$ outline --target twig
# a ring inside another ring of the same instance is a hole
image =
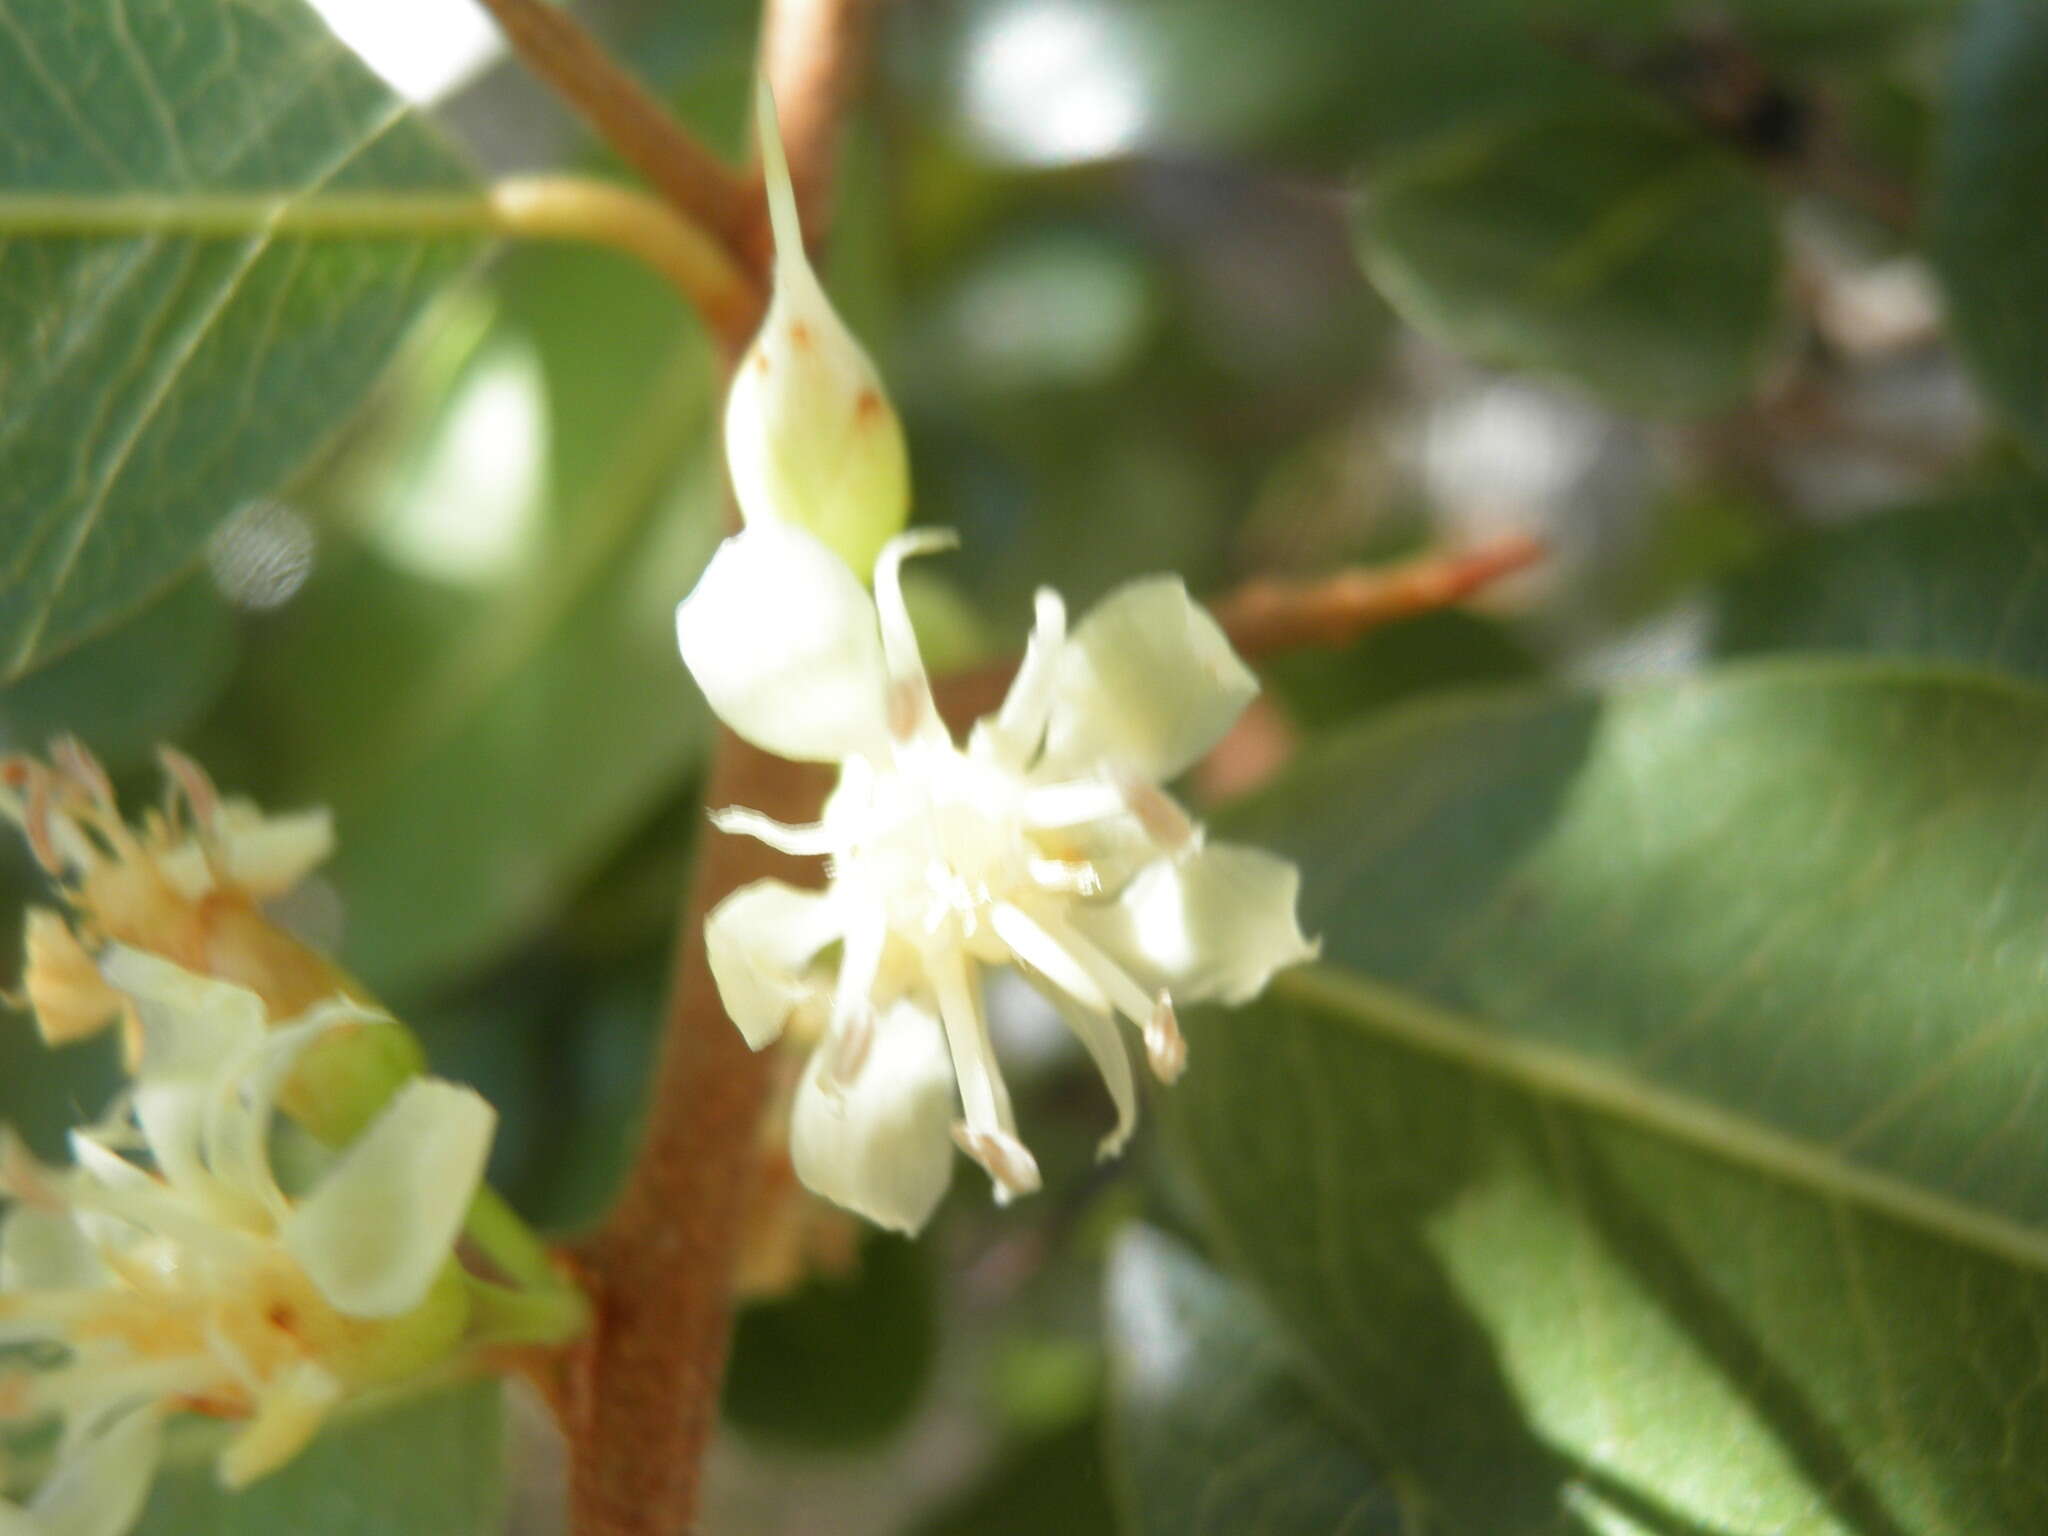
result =
[[[1543,544],[1528,535],[1510,535],[1467,551],[1427,556],[1391,567],[1354,569],[1302,581],[1255,579],[1226,594],[1213,606],[1216,616],[1239,652],[1251,657],[1306,647],[1337,647],[1348,643],[1372,628],[1456,603],[1534,563],[1543,555]]]
[[[756,1128],[772,1073],[772,1056],[752,1053],[725,1017],[705,960],[702,919],[713,904],[741,884],[771,875],[814,883],[818,873],[744,838],[709,838],[693,879],[652,1090],[649,1128],[621,1199],[594,1243],[582,1255],[597,1295],[598,1325],[568,1387],[574,1529],[581,1536],[668,1536],[689,1529],[695,1516],[702,1457],[716,1422],[729,1330],[730,1286],[756,1170]],[[712,804],[743,803],[793,821],[812,817],[828,786],[820,769],[767,756],[721,732],[706,793]]]
[[[544,0],[483,0],[521,59],[583,117],[608,145],[633,167],[684,217],[698,225],[744,267],[747,262],[759,193],[680,125],[568,12]]]
[[[666,278],[698,311],[729,352],[735,355],[745,344],[762,308],[758,286],[726,249],[659,200],[632,189],[583,177],[514,178],[494,184],[489,193],[494,228],[517,237],[594,242],[633,256]]]
[[[1527,535],[1510,535],[1463,552],[1429,555],[1393,566],[1356,568],[1297,582],[1258,577],[1223,595],[1211,607],[1235,648],[1252,660],[1293,649],[1343,646],[1375,627],[1457,603],[1542,558],[1542,544]],[[1014,657],[939,679],[934,687],[941,714],[956,732],[999,707],[1017,665]]]
[[[572,1445],[572,1513],[577,1536],[670,1536],[690,1528],[697,1512],[703,1457],[716,1422],[730,1329],[731,1288],[757,1168],[757,1130],[771,1078],[771,1060],[751,1052],[726,1018],[706,962],[702,925],[710,908],[744,883],[773,874],[799,881],[817,874],[743,837],[708,841],[687,900],[643,1143],[618,1205],[580,1258],[597,1301],[598,1321],[585,1348],[563,1364],[558,1401]],[[836,116],[850,93],[865,35],[855,0],[786,0],[771,7],[764,25],[763,66],[777,99],[793,175],[816,207],[829,183]],[[789,821],[811,817],[828,787],[820,770],[767,756],[720,731],[706,790],[711,804],[744,804]],[[751,211],[762,202],[756,186],[721,206]],[[734,242],[765,267],[766,244]],[[502,14],[509,0],[489,0]]]

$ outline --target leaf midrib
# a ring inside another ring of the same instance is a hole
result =
[[[1518,1038],[1398,988],[1349,971],[1321,964],[1299,967],[1274,979],[1270,994],[1323,1011],[1367,1033],[1445,1060],[1527,1093],[1679,1144],[1827,1200],[1859,1207],[1943,1239],[2033,1270],[2048,1272],[2048,1233],[1929,1191],[1899,1176],[1883,1173],[1708,1101],[1651,1084],[1582,1053]]]

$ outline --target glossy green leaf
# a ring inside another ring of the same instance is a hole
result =
[[[237,1493],[219,1487],[209,1461],[198,1458],[207,1438],[173,1450],[174,1465],[161,1476],[134,1536],[392,1536],[499,1536],[504,1516],[504,1430],[500,1387],[486,1381],[330,1425],[287,1467]]]
[[[1778,318],[1777,240],[1770,198],[1756,175],[1680,122],[1597,81],[1549,102],[1506,99],[1376,162],[1360,202],[1357,238],[1368,274],[1396,309],[1415,326],[1486,361],[1567,375],[1633,409],[1695,411],[1741,398],[1768,357]]]
[[[1353,1429],[1305,1388],[1284,1338],[1261,1304],[1177,1242],[1151,1229],[1135,1228],[1122,1239],[1112,1258],[1107,1283],[1107,1321],[1112,1359],[1113,1447],[1127,1527],[1138,1536],[1224,1536],[1251,1530],[1271,1536],[1405,1536],[1410,1515],[1384,1483]]]
[[[475,251],[468,176],[449,150],[346,51],[299,0],[89,0],[58,5],[12,0],[0,6],[0,677],[12,677],[112,624],[191,567],[209,530],[243,504],[269,494],[324,441],[375,376],[427,297]],[[305,227],[305,207],[323,198],[332,215],[315,231]]]
[[[793,1444],[838,1448],[872,1444],[902,1426],[923,1392],[937,1349],[936,1297],[929,1250],[891,1235],[875,1235],[863,1247],[855,1267],[845,1275],[816,1274],[791,1295],[759,1302],[739,1314],[722,1406],[729,1421],[748,1433]]]
[[[1226,827],[1303,860],[1306,926],[1325,936],[1325,963],[1282,977],[1259,1006],[1190,1022],[1191,1065],[1169,1112],[1221,1247],[1281,1318],[1317,1378],[1400,1486],[1417,1488],[1453,1531],[2006,1533],[2048,1525],[2048,1419],[2034,1410],[2048,1310],[2048,1099],[2040,1094],[2048,965],[2048,697],[1998,680],[1872,663],[1769,665],[1598,701],[1537,693],[1408,712],[1321,754]]]
[[[69,733],[82,739],[109,769],[117,772],[147,758],[159,742],[175,741],[190,728],[226,685],[233,666],[236,643],[234,616],[203,573],[185,580],[126,623],[79,646],[53,664],[0,689],[0,750],[41,752],[53,737]]]
[[[1967,364],[2039,461],[2048,462],[2048,367],[2048,229],[2034,214],[2048,169],[2048,116],[2041,112],[2041,82],[2048,77],[2048,10],[2030,0],[1980,0],[1963,28],[1956,47],[1936,155],[1930,248],[1944,286],[1951,327]]]
[[[675,652],[672,612],[709,552],[721,518],[721,486],[707,428],[716,382],[706,343],[679,303],[656,279],[607,255],[567,248],[518,251],[495,277],[494,304],[441,409],[383,477],[345,498],[364,533],[282,618],[246,698],[273,744],[271,793],[285,800],[322,800],[334,807],[341,845],[331,871],[348,907],[344,955],[373,986],[401,993],[486,961],[560,902],[679,782],[706,736],[705,716]]]
[[[1832,650],[1941,658],[2048,680],[2048,486],[2027,483],[1928,503],[1841,528],[1813,533],[1725,581],[1715,597],[1715,648],[1724,655],[1791,650]]]
[[[1056,1531],[1062,1536],[1115,1536],[1120,1529],[1110,1496],[1103,1462],[1100,1422],[1091,1416],[1059,1432],[1024,1440],[1005,1451],[992,1469],[979,1481],[912,1528],[915,1536],[1035,1536]]]

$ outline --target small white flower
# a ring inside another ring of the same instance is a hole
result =
[[[464,1332],[469,1302],[452,1250],[481,1173],[496,1117],[473,1091],[429,1079],[412,1080],[303,1196],[282,1188],[269,1160],[274,1101],[303,1049],[329,1029],[365,1018],[358,1005],[340,1000],[273,1028],[256,994],[116,945],[103,958],[104,979],[135,1008],[142,1042],[133,1086],[102,1124],[72,1133],[73,1167],[45,1168],[14,1139],[0,1140],[0,1193],[12,1201],[0,1228],[0,1344],[44,1346],[36,1358],[0,1367],[0,1422],[58,1419],[63,1426],[53,1468],[24,1507],[0,1504],[0,1534],[117,1536],[135,1520],[155,1466],[161,1418],[180,1409],[245,1422],[218,1460],[223,1482],[238,1487],[288,1461],[348,1392],[408,1374],[444,1356]]]
[[[1171,577],[1124,586],[1069,633],[1059,597],[1041,591],[1034,634],[1009,697],[958,746],[940,722],[899,587],[902,559],[951,541],[928,531],[895,539],[878,559],[872,597],[839,558],[799,529],[762,521],[726,541],[677,615],[681,654],[719,716],[749,742],[786,757],[839,763],[840,780],[816,825],[786,826],[741,808],[714,813],[719,827],[829,862],[830,886],[818,894],[768,880],[739,889],[708,916],[707,953],[728,1012],[755,1049],[775,1041],[792,1019],[816,1016],[823,1036],[800,1086],[792,1120],[792,1162],[810,1188],[891,1228],[916,1231],[942,1197],[952,1166],[947,1132],[992,1175],[999,1200],[1036,1189],[1040,1175],[1017,1130],[982,1008],[981,969],[1012,964],[1055,1003],[1099,1067],[1118,1113],[1102,1154],[1121,1149],[1136,1119],[1136,1093],[1117,1018],[1138,1027],[1154,1074],[1171,1082],[1186,1062],[1175,1001],[1249,999],[1274,971],[1315,954],[1295,920],[1298,871],[1258,849],[1210,845],[1160,785],[1209,749],[1258,689],[1216,624]],[[836,978],[814,980],[817,958],[836,944]]]

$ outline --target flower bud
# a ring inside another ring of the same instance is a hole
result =
[[[759,93],[759,136],[776,252],[773,296],[766,318],[733,377],[725,418],[726,449],[734,491],[746,522],[778,521],[797,525],[828,545],[856,571],[866,575],[882,545],[906,525],[909,502],[908,461],[901,426],[869,358],[830,304],[805,254],[798,214],[771,97],[764,86]]]

